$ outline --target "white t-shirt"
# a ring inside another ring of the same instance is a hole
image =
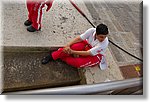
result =
[[[90,50],[91,54],[94,56],[98,54],[100,54],[104,55],[105,52],[107,47],[108,47],[109,41],[108,42],[108,37],[105,38],[103,42],[99,42],[98,39],[94,40],[96,32],[96,28],[91,28],[89,29],[84,33],[80,35],[80,38],[83,40],[87,40],[87,41],[92,47]]]

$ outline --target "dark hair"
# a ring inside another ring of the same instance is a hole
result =
[[[109,32],[107,26],[103,24],[99,24],[96,28],[96,34],[99,35],[107,35]]]

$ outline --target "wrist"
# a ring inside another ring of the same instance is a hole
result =
[[[72,54],[76,54],[76,51],[75,50],[71,50],[71,51]]]
[[[70,47],[69,43],[68,45],[67,43],[66,47]]]

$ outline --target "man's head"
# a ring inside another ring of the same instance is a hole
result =
[[[99,24],[96,28],[96,39],[97,39],[101,42],[105,40],[103,39],[105,39],[109,32],[107,26],[103,24]]]

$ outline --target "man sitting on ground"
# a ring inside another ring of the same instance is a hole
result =
[[[98,64],[101,64],[102,59],[107,48],[109,43],[108,38],[107,36],[109,32],[107,26],[103,24],[99,24],[96,28],[91,28],[87,30],[87,31],[79,36],[78,36],[70,42],[65,46],[63,48],[59,48],[58,50],[51,53],[49,55],[42,59],[42,64],[46,64],[51,61],[56,61],[54,60],[60,59],[65,62],[69,65],[70,65],[77,68],[82,68],[92,66],[94,66]]]

